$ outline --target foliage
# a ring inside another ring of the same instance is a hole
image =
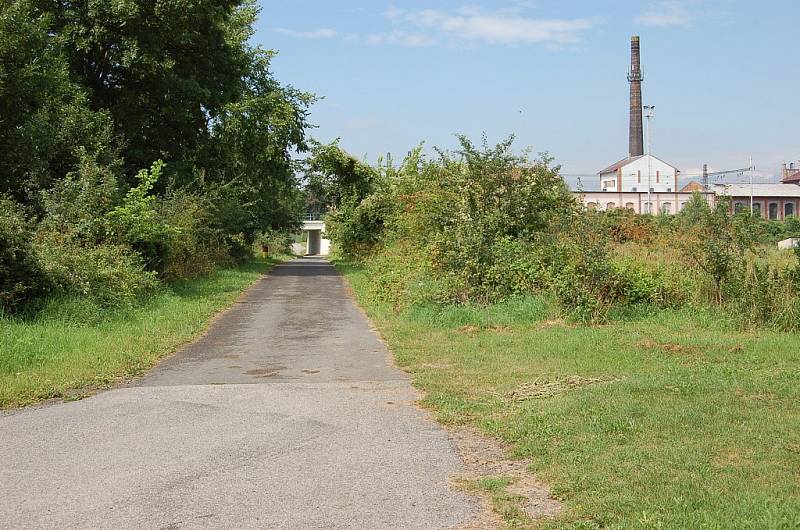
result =
[[[375,190],[380,177],[379,171],[349,154],[339,147],[339,139],[327,144],[313,143],[310,157],[305,161],[306,183],[306,208],[314,214],[323,214],[329,210],[344,207],[354,207]]]
[[[53,294],[58,297],[80,297],[102,308],[109,309],[134,307],[143,301],[146,297],[158,288],[157,274],[146,270],[139,254],[131,251],[127,246],[107,244],[94,245],[82,243],[66,236],[44,232],[35,242],[36,250],[45,273],[53,284]]]
[[[117,143],[113,137],[111,119],[105,111],[91,108],[86,92],[72,80],[64,53],[63,42],[50,34],[52,17],[35,9],[32,0],[10,0],[0,4],[0,153],[0,175],[0,193],[10,193],[18,202],[39,208],[39,191],[49,189],[69,172],[75,170],[83,158],[89,158],[105,165],[113,165],[117,158]]]
[[[164,283],[211,273],[218,266],[252,257],[252,244],[258,234],[289,231],[297,227],[304,205],[294,155],[307,151],[308,110],[316,96],[279,83],[270,69],[274,53],[248,44],[259,10],[254,0],[190,0],[54,2],[47,0],[10,0],[0,4],[0,192],[22,205],[4,220],[8,226],[25,226],[3,243],[15,248],[11,268],[30,280],[16,280],[3,287],[5,311],[15,311],[49,291],[53,282],[57,296],[83,296],[88,304],[131,306],[151,290],[154,271]],[[44,267],[44,276],[33,272],[39,261]],[[119,296],[113,297],[114,282],[119,282]]]
[[[794,230],[794,221],[778,225],[747,216],[730,216],[724,202],[712,209],[703,196],[697,193],[678,215],[640,216],[623,209],[601,212],[579,209],[546,155],[534,160],[513,154],[511,139],[489,148],[485,140],[480,147],[460,136],[461,148],[457,153],[440,152],[430,160],[417,148],[399,166],[378,164],[370,174],[370,192],[364,197],[343,201],[327,215],[328,232],[340,257],[362,262],[370,273],[373,297],[399,310],[432,302],[443,304],[491,304],[534,293],[553,295],[568,318],[584,322],[603,322],[629,314],[681,307],[716,306],[725,310],[744,326],[766,326],[784,330],[799,329],[800,287],[796,260],[766,252],[763,241],[772,241]]]
[[[18,204],[8,198],[0,196],[0,316],[20,311],[27,302],[38,299],[49,291],[50,286],[31,244],[31,230]]]
[[[158,213],[156,206],[156,197],[150,193],[161,176],[164,165],[162,161],[156,161],[150,170],[141,170],[137,175],[138,184],[129,189],[122,201],[106,215],[108,226],[108,236],[110,240],[117,241],[128,245],[142,256],[147,269],[163,273],[166,267],[169,249],[169,242],[176,234],[174,228],[168,225]]]
[[[728,206],[724,203],[719,204],[713,210],[699,194],[694,194],[692,199],[686,206],[684,219],[687,223],[685,227],[681,243],[688,261],[709,275],[713,279],[715,300],[719,304],[723,304],[725,291],[732,291],[743,274],[745,264],[744,257],[748,242],[746,237],[738,230],[733,220],[728,213]]]

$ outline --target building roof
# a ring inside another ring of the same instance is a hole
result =
[[[645,157],[650,156],[654,159],[659,161],[665,164],[674,169],[680,173],[675,167],[661,159],[652,155],[641,155],[639,156],[627,157],[604,169],[599,172],[600,175],[616,172],[617,170],[630,164],[640,159]]]
[[[759,183],[752,185],[752,195],[758,197],[775,197],[800,198],[800,185],[785,183],[777,183],[767,184]],[[732,197],[750,197],[751,193],[751,185],[747,183],[742,184],[713,184],[713,190],[720,195],[726,195]]]
[[[706,191],[704,187],[701,183],[695,181],[691,181],[680,190],[680,192],[702,192]]]
[[[787,175],[783,178],[783,182],[788,183],[800,183],[800,170],[793,173]]]
[[[639,155],[641,156],[628,157],[621,160],[613,164],[607,168],[598,172],[601,174],[611,173],[616,171],[620,168],[625,166],[632,162],[633,162],[643,157],[645,155]]]

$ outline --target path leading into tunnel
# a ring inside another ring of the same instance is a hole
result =
[[[448,528],[468,521],[477,509],[472,499],[448,487],[448,477],[460,473],[462,464],[443,430],[413,405],[415,395],[405,374],[391,366],[388,352],[348,296],[342,280],[334,268],[321,258],[302,258],[278,266],[246,292],[233,308],[219,316],[205,335],[170,358],[132,386],[105,392],[84,400],[0,414],[0,528],[258,528],[291,529],[318,528]]]

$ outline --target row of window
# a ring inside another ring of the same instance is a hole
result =
[[[768,219],[777,221],[779,212],[779,203],[771,202],[768,206]],[[783,214],[784,218],[790,217],[796,215],[795,203],[784,203]],[[734,213],[741,213],[749,211],[749,203],[739,202],[734,202]],[[659,209],[659,213],[669,214],[674,213],[671,202],[661,202]],[[643,213],[651,212],[655,213],[652,203],[643,203]],[[761,208],[762,204],[754,201],[753,208],[755,215],[761,215]],[[612,202],[608,202],[605,206],[606,211],[616,208],[616,203]],[[590,202],[586,204],[588,209],[596,209],[599,205],[594,202]],[[635,210],[635,204],[632,202],[627,202],[624,207],[628,209]],[[687,202],[683,201],[679,205],[678,211],[682,210]]]
[[[770,220],[777,220],[779,216],[779,204],[775,202],[768,203],[767,215]],[[749,202],[734,202],[734,212],[739,213],[748,212],[750,207]],[[784,203],[784,218],[796,215],[795,204],[793,203]],[[762,205],[760,202],[753,202],[753,213],[760,216]]]
[[[662,202],[660,205],[660,213],[669,214],[673,213],[672,204],[669,202]],[[653,211],[653,207],[652,203],[643,203],[643,212],[647,213]],[[616,208],[616,203],[612,202],[608,202],[605,206],[606,211]],[[635,210],[635,205],[633,202],[629,202],[624,205],[625,209]],[[588,209],[597,209],[598,203],[590,202],[586,205]],[[686,203],[685,201],[680,203],[679,207],[679,211],[683,209]]]

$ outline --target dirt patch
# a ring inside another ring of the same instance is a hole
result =
[[[509,448],[500,442],[485,436],[478,430],[470,427],[458,426],[446,428],[465,465],[466,473],[452,478],[454,486],[480,496],[484,509],[471,521],[456,527],[455,530],[474,530],[492,528],[499,528],[505,526],[503,519],[493,508],[492,496],[498,492],[491,493],[468,486],[482,479],[502,477],[509,480],[502,493],[519,498],[524,515],[532,520],[555,517],[562,509],[561,503],[552,498],[550,488],[527,470],[527,463],[523,460],[508,459]]]
[[[570,376],[570,377],[558,379],[544,379],[522,384],[518,388],[511,392],[506,397],[512,401],[523,401],[528,399],[545,398],[564,393],[573,389],[585,386],[608,383],[619,381],[617,378],[587,378],[579,376]]]
[[[546,320],[538,324],[537,329],[543,330],[555,327],[573,327],[567,324],[563,319],[549,319],[551,320]]]
[[[472,334],[480,332],[497,333],[502,333],[507,331],[510,329],[508,326],[498,325],[492,325],[480,327],[475,325],[464,325],[456,330],[461,333]]]
[[[666,353],[677,354],[690,354],[697,353],[697,348],[695,347],[670,342],[662,343],[647,339],[636,343],[636,346],[648,349],[659,350]]]

